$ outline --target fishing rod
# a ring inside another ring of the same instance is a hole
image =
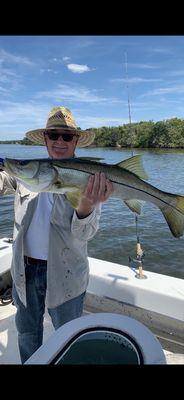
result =
[[[134,155],[133,152],[132,134],[132,124],[131,115],[130,98],[129,90],[128,79],[128,69],[127,58],[127,54],[125,51],[125,62],[126,78],[126,83],[128,99],[128,105],[129,121],[131,135],[130,136],[131,142],[130,144],[132,156]]]
[[[137,242],[136,247],[136,259],[132,258],[129,255],[129,266],[134,269],[138,266],[138,271],[135,276],[139,279],[143,279],[147,278],[143,273],[143,259],[145,255],[145,253],[142,248],[141,245],[139,237],[138,228],[138,216],[135,212],[136,237]],[[128,80],[128,69],[127,54],[125,51],[125,62],[126,78],[126,82],[128,101],[128,110],[129,116],[130,134],[131,132],[130,139],[131,155],[133,156],[134,155],[133,148],[133,143],[132,124],[131,113],[130,98]]]

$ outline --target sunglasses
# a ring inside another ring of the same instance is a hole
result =
[[[60,138],[58,137],[62,137],[63,141],[67,142],[71,142],[72,141],[74,137],[78,137],[80,135],[64,133],[50,131],[46,131],[44,134],[48,136],[49,139],[53,141],[56,141]]]

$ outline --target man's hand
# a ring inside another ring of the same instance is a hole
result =
[[[110,196],[113,192],[113,187],[112,182],[108,179],[106,178],[104,173],[96,173],[95,175],[91,175],[88,181],[88,183],[85,190],[82,195],[79,205],[76,210],[78,218],[84,218],[86,217],[94,210],[95,206],[106,201]]]

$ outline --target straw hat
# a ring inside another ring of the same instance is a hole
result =
[[[33,130],[29,131],[26,133],[26,137],[33,142],[40,144],[45,145],[44,134],[45,131],[52,129],[57,128],[70,131],[70,130],[75,131],[78,135],[79,133],[79,138],[77,143],[77,147],[84,147],[88,146],[93,142],[95,137],[95,133],[88,130],[82,131],[84,130],[78,130],[73,116],[71,111],[67,108],[63,107],[54,107],[50,112],[48,116],[47,125],[46,123],[46,128]]]

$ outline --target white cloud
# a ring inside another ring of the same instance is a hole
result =
[[[0,92],[3,93],[8,94],[9,92],[9,90],[5,88],[4,89],[1,85],[0,88]]]
[[[63,61],[67,62],[68,61],[72,58],[66,56],[64,58],[63,56]]]
[[[97,94],[96,95],[96,90],[91,90],[85,87],[77,86],[72,85],[72,86],[61,84],[56,87],[58,88],[48,91],[44,91],[40,92],[35,95],[35,98],[49,98],[55,101],[59,101],[60,102],[64,100],[66,100],[72,102],[96,103],[118,103],[122,101],[116,98],[112,98],[102,97]]]
[[[151,50],[151,52],[163,54],[173,54],[173,51],[171,49],[162,47],[157,47],[149,49]]]
[[[109,81],[114,82],[121,82],[126,83],[128,79],[129,84],[130,83],[140,83],[151,82],[155,82],[162,81],[162,79],[152,78],[145,78],[137,77],[134,77],[130,78],[127,79],[123,78],[112,79]]]
[[[46,72],[50,73],[59,74],[57,73],[59,72],[52,69],[48,69],[50,68],[45,69],[41,68],[40,71],[42,73]]]
[[[16,73],[15,72],[11,70],[6,68],[6,69],[1,67],[0,65],[0,81],[6,83],[4,82],[9,82],[13,79],[18,77]]]
[[[0,65],[0,82],[2,86],[1,87],[1,93],[8,94],[11,96],[12,96],[14,91],[20,90],[20,89],[22,86],[21,82],[20,84],[21,79],[22,78],[13,71],[12,70],[3,68]]]
[[[69,64],[68,63],[67,68],[74,73],[81,73],[88,72],[93,70],[95,70],[91,68],[86,65],[74,64]]]
[[[8,122],[9,123],[19,123],[19,124],[32,121],[32,123],[35,126],[40,123],[45,123],[49,109],[48,105],[31,102],[32,101],[25,103],[17,102],[6,100],[0,100],[0,126],[1,130],[3,125]]]
[[[128,65],[132,67],[143,69],[155,69],[159,68],[158,66],[150,64],[136,63],[129,63]]]
[[[36,65],[26,57],[14,55],[2,49],[0,49],[0,61],[3,62],[13,63],[18,64],[22,64],[30,66]]]
[[[177,76],[175,77],[179,76],[183,76],[184,74],[184,70],[177,70],[175,71],[171,71],[167,72],[167,75],[170,76],[175,76],[173,77]]]
[[[41,128],[45,126],[48,114],[52,106],[47,104],[34,103],[30,101],[29,103],[20,102],[6,101],[0,100],[0,134],[1,140],[5,140],[11,136],[17,139],[20,139],[24,137],[26,132],[32,129]]]
[[[128,123],[128,118],[126,119],[115,117],[99,117],[85,116],[77,117],[77,122],[78,120],[79,125],[82,129],[86,129],[90,127],[96,128],[104,126],[116,126]]]
[[[86,48],[92,45],[96,45],[96,42],[93,40],[89,39],[85,39],[80,37],[79,41],[76,43],[75,44],[76,47],[79,48]]]
[[[172,87],[158,88],[151,91],[149,91],[146,93],[140,96],[141,97],[143,97],[152,95],[156,95],[171,94],[175,94],[173,93],[177,94],[184,93],[184,85],[177,85]]]
[[[27,103],[19,102],[13,102],[8,100],[4,100],[0,99],[0,135],[1,141],[11,137],[17,139],[23,138],[26,132],[32,129],[41,128],[45,126],[49,111],[53,106],[53,104],[45,103],[38,103],[31,101]],[[85,115],[81,115],[81,111],[77,111],[73,110],[77,124],[77,125],[84,129],[91,127],[111,126],[115,126],[123,124],[128,122],[128,120],[122,118],[110,116],[104,116],[97,117]]]

